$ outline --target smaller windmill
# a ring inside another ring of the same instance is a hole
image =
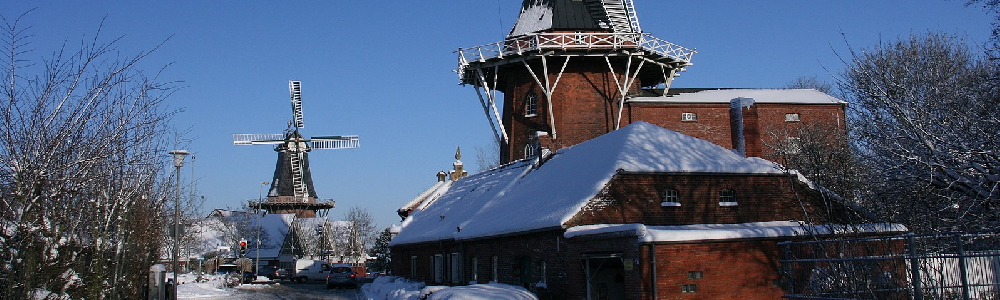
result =
[[[274,151],[278,152],[278,157],[273,178],[266,201],[249,204],[253,209],[263,209],[270,213],[294,213],[300,217],[315,217],[317,211],[323,212],[334,207],[334,203],[330,201],[318,203],[311,176],[308,159],[308,152],[315,149],[346,149],[359,147],[359,137],[351,135],[333,136],[317,136],[306,138],[299,132],[304,126],[302,109],[301,88],[301,81],[289,81],[289,85],[292,113],[292,117],[287,128],[283,134],[234,134],[234,145],[275,145]]]

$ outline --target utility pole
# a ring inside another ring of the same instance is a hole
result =
[[[257,210],[258,220],[257,224],[258,226],[258,230],[256,242],[257,247],[256,251],[255,268],[254,270],[255,274],[259,274],[259,269],[260,247],[261,242],[262,220],[262,215],[267,211],[261,211]],[[262,202],[262,188],[271,183],[270,182],[261,182],[261,185],[259,189],[259,193],[258,204]]]

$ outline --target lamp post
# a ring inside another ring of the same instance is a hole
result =
[[[171,298],[175,300],[177,299],[176,286],[177,288],[179,265],[178,261],[179,243],[179,232],[180,196],[180,186],[181,182],[180,175],[180,170],[184,163],[184,157],[190,153],[185,150],[174,150],[168,153],[173,156],[173,164],[176,170],[177,182],[175,197],[173,228],[172,232],[173,236],[172,267],[173,265],[173,287],[174,291],[171,292]]]
[[[262,227],[262,217],[263,213],[258,210],[258,232],[256,242],[257,247],[256,251],[255,268],[254,272],[259,275],[259,267],[260,249],[261,239],[260,239]],[[259,190],[258,208],[262,202],[262,188],[271,183],[266,181],[261,183]]]

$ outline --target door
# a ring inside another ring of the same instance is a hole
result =
[[[625,268],[620,254],[614,254],[612,255],[589,256],[584,259],[585,272],[587,283],[587,294],[589,300],[621,300],[625,299]]]

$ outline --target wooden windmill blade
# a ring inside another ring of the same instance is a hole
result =
[[[304,128],[304,120],[302,110],[301,85],[300,81],[291,80],[293,81],[289,81],[289,89],[292,108],[293,120],[292,120],[295,128]]]
[[[285,142],[285,134],[233,134],[233,141],[234,145],[252,145],[275,144],[280,144]]]
[[[309,140],[311,149],[342,149],[359,148],[359,136],[350,135],[348,136],[321,136],[313,137]]]

